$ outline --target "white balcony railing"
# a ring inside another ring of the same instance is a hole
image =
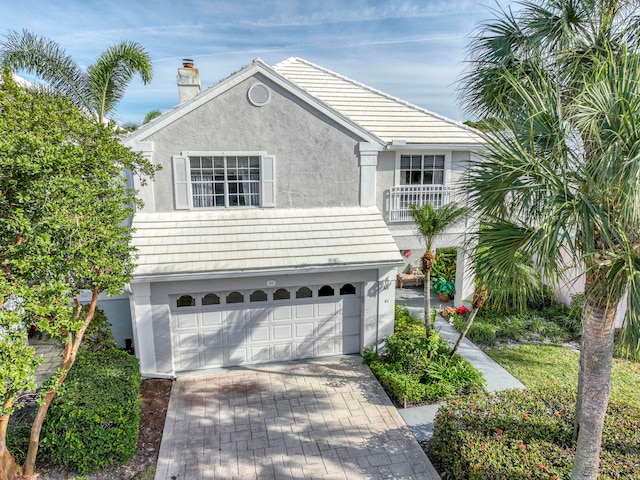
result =
[[[409,205],[423,206],[428,203],[438,208],[450,202],[450,196],[451,188],[443,185],[402,185],[390,187],[389,222],[401,222],[412,221]]]

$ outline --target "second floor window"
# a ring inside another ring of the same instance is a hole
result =
[[[190,156],[189,161],[189,167],[192,190],[192,204],[194,208],[213,207],[260,206],[260,156]]]
[[[275,157],[264,152],[183,151],[181,155],[172,155],[174,204],[176,210],[211,208],[224,208],[255,207],[272,208],[276,206],[275,201]]]
[[[439,154],[432,155],[415,154],[411,155],[401,155],[400,160],[400,185],[442,185],[444,182],[445,160],[445,155]]]

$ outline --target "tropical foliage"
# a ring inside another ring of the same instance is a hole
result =
[[[123,41],[106,49],[85,71],[55,42],[26,31],[20,32],[10,31],[0,43],[0,62],[15,71],[33,74],[43,80],[50,91],[60,94],[70,99],[74,105],[95,115],[98,122],[103,123],[107,115],[115,111],[117,104],[123,97],[127,87],[137,74],[146,85],[152,78],[152,67],[149,55],[141,45],[135,42]]]
[[[131,205],[137,204],[134,191],[127,187],[121,173],[126,169],[144,178],[154,173],[154,167],[120,143],[111,127],[94,122],[66,99],[17,87],[6,68],[0,87],[0,236],[0,389],[0,480],[34,476],[41,428],[49,407],[74,362],[84,334],[95,314],[99,293],[119,294],[130,278],[134,266],[129,238],[132,231],[124,222],[132,213]],[[22,466],[17,463],[5,440],[9,417],[24,405],[19,399],[23,392],[35,390],[34,372],[39,361],[32,346],[27,345],[27,325],[36,325],[38,330],[63,345],[63,361],[56,373],[40,387],[38,409],[31,429],[29,445]],[[81,290],[89,291],[91,300],[84,310],[77,297]]]
[[[485,23],[471,43],[469,68],[462,83],[462,98],[471,113],[500,123],[494,132],[484,135],[488,154],[485,162],[475,164],[470,173],[470,201],[484,225],[478,236],[478,277],[507,284],[512,282],[519,254],[530,260],[547,281],[563,279],[567,264],[585,269],[585,304],[582,318],[581,369],[576,412],[577,440],[572,478],[597,478],[603,425],[609,397],[616,306],[627,292],[628,304],[624,338],[637,349],[640,332],[640,157],[640,19],[637,0],[547,0],[518,2],[518,9],[497,12],[496,18]]]
[[[416,404],[441,400],[458,394],[482,391],[485,386],[485,381],[480,372],[468,361],[458,355],[452,356],[446,342],[435,329],[431,329],[425,340],[423,323],[418,318],[410,314],[407,308],[396,306],[395,333],[385,339],[385,346],[383,355],[370,349],[365,352],[364,359],[380,382],[393,399],[400,405]]]
[[[435,328],[435,324],[431,312],[431,303],[430,299],[431,283],[431,274],[435,258],[434,243],[439,235],[440,235],[449,227],[464,217],[468,211],[467,207],[462,207],[454,203],[446,204],[439,208],[437,208],[428,203],[420,207],[415,205],[410,205],[410,211],[419,232],[423,236],[425,243],[425,252],[421,260],[422,270],[425,274],[424,291],[424,320],[426,331]]]

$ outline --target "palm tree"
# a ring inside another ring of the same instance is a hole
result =
[[[431,302],[430,298],[431,284],[431,271],[435,257],[435,253],[433,250],[433,245],[437,237],[445,231],[450,226],[463,217],[468,211],[468,207],[461,207],[454,203],[449,203],[440,208],[436,208],[429,204],[419,207],[415,205],[410,205],[410,212],[417,226],[418,230],[424,238],[426,247],[425,252],[421,260],[423,273],[425,274],[424,291],[424,320],[427,333],[431,329],[436,327],[431,317]]]
[[[496,117],[502,125],[486,137],[488,158],[473,165],[469,174],[469,201],[484,225],[477,238],[483,262],[476,261],[484,278],[494,271],[496,278],[504,278],[521,254],[533,259],[544,279],[562,280],[568,261],[585,269],[585,305],[582,317],[582,332],[576,425],[577,440],[572,479],[593,479],[597,477],[603,424],[609,397],[616,307],[626,291],[628,303],[624,332],[626,340],[636,345],[640,334],[640,178],[640,66],[640,6],[633,0],[543,0],[539,5],[529,1],[519,2],[519,10],[498,11],[496,18],[485,24],[471,42],[469,67],[463,79],[461,93],[470,113],[482,118]]]
[[[162,111],[155,109],[148,112],[147,113],[144,118],[142,124],[146,124],[150,122],[154,119],[162,115]]]
[[[124,41],[110,47],[100,54],[97,60],[84,71],[78,65],[58,44],[46,38],[38,36],[27,31],[20,33],[11,30],[0,43],[0,59],[3,65],[15,70],[33,74],[41,78],[51,91],[67,97],[78,107],[94,114],[98,122],[104,123],[106,115],[113,112],[125,93],[126,88],[137,73],[145,85],[152,80],[152,65],[148,54],[141,45],[135,42]]]

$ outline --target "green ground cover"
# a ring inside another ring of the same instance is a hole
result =
[[[506,347],[485,350],[489,356],[522,382],[528,388],[544,387],[550,383],[562,384],[572,388],[577,388],[579,353],[572,349],[551,345],[520,345],[514,348]],[[612,369],[612,379],[611,400],[640,409],[640,364],[626,360],[614,358]]]
[[[403,406],[430,403],[456,395],[484,391],[485,381],[480,372],[469,362],[458,355],[450,356],[451,349],[435,330],[431,330],[429,336],[425,336],[425,327],[421,320],[409,313],[408,309],[396,306],[395,333],[387,338],[383,349],[378,352],[370,349],[364,352],[364,360],[390,396],[398,405]]]

